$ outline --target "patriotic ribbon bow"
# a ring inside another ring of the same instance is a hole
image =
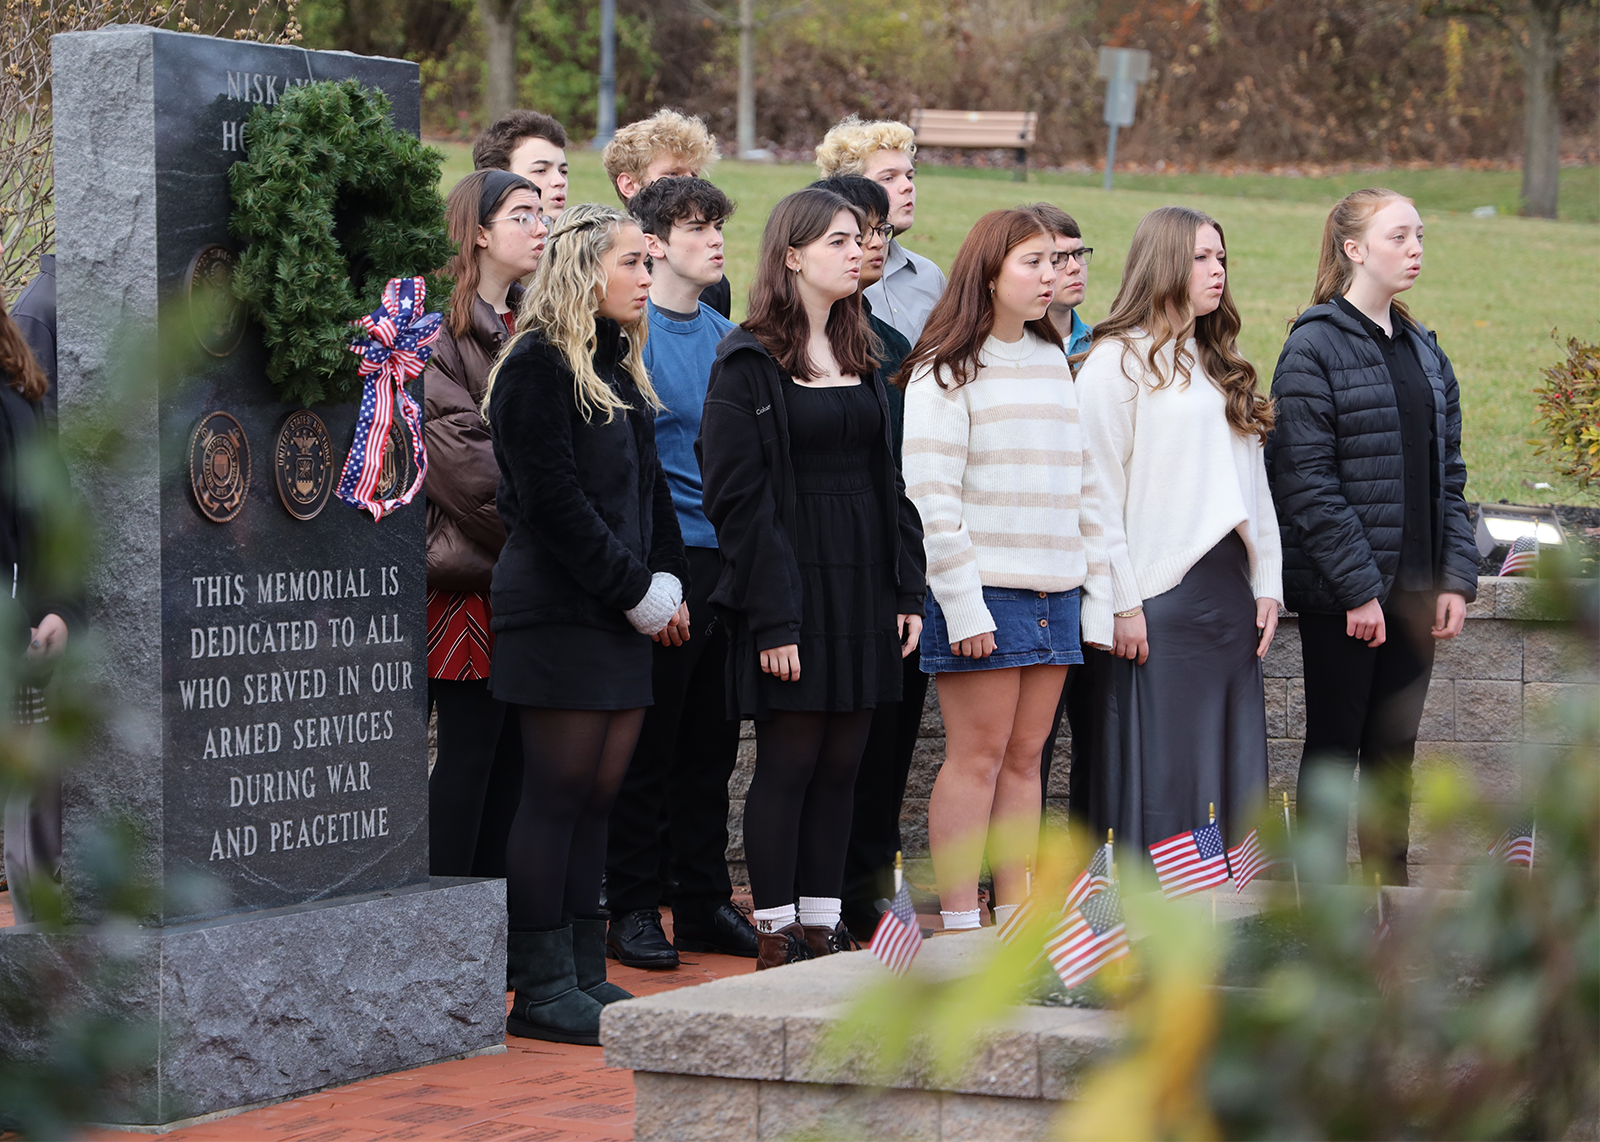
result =
[[[339,497],[356,508],[371,511],[375,521],[411,501],[424,484],[427,466],[420,405],[405,391],[405,384],[422,373],[442,329],[442,314],[422,312],[426,286],[422,277],[391,279],[384,287],[381,304],[373,313],[352,323],[369,335],[352,341],[349,349],[361,357],[358,373],[364,378],[364,389],[353,442],[336,490]],[[377,494],[396,406],[410,430],[416,475],[409,488],[392,498],[380,499]]]

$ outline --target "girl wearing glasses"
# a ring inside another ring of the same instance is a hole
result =
[[[1365,875],[1404,886],[1407,872],[1412,761],[1437,641],[1456,637],[1476,592],[1478,555],[1464,493],[1459,391],[1451,363],[1399,298],[1421,274],[1424,226],[1412,201],[1390,190],[1368,189],[1352,193],[1334,208],[1326,222],[1312,304],[1293,324],[1271,385],[1279,416],[1268,448],[1273,487],[1283,526],[1287,603],[1298,612],[1305,678],[1307,726],[1297,802],[1304,813],[1316,807],[1319,771],[1347,780],[1359,759],[1362,797],[1357,829]],[[1343,820],[1349,784],[1334,797]]]
[[[426,478],[429,702],[438,715],[438,759],[429,779],[431,875],[504,877],[504,850],[520,782],[521,752],[518,727],[488,690],[492,648],[490,580],[506,535],[494,501],[500,473],[480,410],[491,365],[511,331],[523,290],[518,281],[535,270],[546,243],[539,190],[529,180],[502,170],[478,170],[459,181],[447,199],[447,224],[458,250],[446,268],[456,284],[446,321],[424,374],[425,435],[429,464]]]
[[[924,522],[931,593],[921,646],[921,669],[936,676],[948,747],[929,802],[929,836],[946,930],[979,927],[979,866],[987,843],[995,887],[995,918],[1001,923],[1026,897],[1026,866],[1036,847],[1041,806],[1040,755],[1070,666],[1080,663],[1079,592],[1084,583],[1108,571],[1098,518],[1100,507],[1079,422],[1078,403],[1060,335],[1047,318],[1057,279],[1053,239],[1034,212],[1018,209],[989,212],[976,223],[956,255],[947,286],[901,372],[906,382],[905,468],[908,491]]]
[[[1237,351],[1240,317],[1228,290],[1223,229],[1199,211],[1166,206],[1143,217],[1132,240],[1121,285],[1107,318],[1097,324],[1075,383],[1105,508],[1103,516],[1110,577],[1090,582],[1083,612],[1083,637],[1114,654],[1100,682],[1102,722],[1090,794],[1096,829],[1110,828],[1137,853],[1182,831],[1206,826],[1213,802],[1226,840],[1241,840],[1267,790],[1267,745],[1261,660],[1273,640],[1282,594],[1279,534],[1261,448],[1272,423],[1271,404],[1257,390],[1255,369]]]
[[[660,405],[642,362],[650,279],[644,235],[635,221],[615,208],[582,203],[563,212],[552,231],[538,272],[520,308],[516,331],[490,374],[485,408],[500,476],[497,508],[508,533],[492,578],[495,640],[489,684],[495,698],[516,707],[524,759],[521,797],[507,847],[508,977],[516,992],[507,1027],[512,1035],[597,1045],[601,1006],[629,995],[606,981],[605,926],[599,907],[609,812],[653,697],[651,639],[688,637],[689,614],[681,599],[689,568],[672,499],[656,452],[654,420]]]

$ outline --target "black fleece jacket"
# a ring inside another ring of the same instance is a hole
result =
[[[723,562],[722,574],[710,600],[717,606],[744,614],[759,651],[798,642],[803,610],[801,578],[794,547],[796,496],[781,367],[753,334],[736,328],[721,341],[712,369],[695,453],[702,469],[704,510],[716,531]],[[882,505],[894,513],[894,565],[896,569],[897,613],[922,613],[925,590],[925,558],[920,517],[908,498],[892,450],[889,404],[884,385],[875,373],[863,382],[872,384],[883,415],[882,447],[874,449],[873,462]]]
[[[1399,564],[1404,514],[1404,464],[1399,413],[1394,388],[1381,351],[1358,321],[1330,302],[1312,307],[1298,318],[1282,350],[1271,387],[1277,421],[1266,447],[1266,461],[1282,536],[1286,606],[1297,611],[1335,614],[1390,595]],[[1395,332],[1409,337],[1433,393],[1433,546],[1434,588],[1476,598],[1478,556],[1464,494],[1466,471],[1461,454],[1461,417],[1458,384],[1451,365],[1432,335],[1401,322]]]
[[[689,588],[688,566],[675,512],[656,451],[653,416],[622,363],[627,348],[618,323],[598,317],[593,361],[596,371],[631,407],[610,420],[595,412],[587,421],[576,406],[574,375],[561,352],[536,331],[519,339],[505,358],[493,388],[488,413],[494,453],[502,474],[495,502],[508,534],[493,575],[491,599],[495,631],[546,623],[572,623],[619,631],[633,630],[623,612],[641,602],[656,571],[671,572]]]

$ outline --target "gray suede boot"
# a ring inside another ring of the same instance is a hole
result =
[[[579,918],[572,920],[574,961],[578,988],[604,1005],[633,997],[631,993],[607,981],[607,959],[605,945],[607,921],[599,918]]]
[[[578,988],[574,963],[572,926],[546,931],[508,933],[508,974],[516,994],[507,1023],[508,1035],[583,1045],[599,1045],[599,1024],[602,1004]]]

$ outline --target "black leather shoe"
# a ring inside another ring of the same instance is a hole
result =
[[[680,965],[678,953],[666,938],[658,909],[639,909],[609,922],[606,938],[606,954],[626,966],[651,970],[674,969]]]
[[[688,911],[674,912],[674,945],[679,951],[701,953],[716,953],[749,958],[757,958],[759,947],[758,934],[744,913],[730,902],[723,902],[708,912]]]

